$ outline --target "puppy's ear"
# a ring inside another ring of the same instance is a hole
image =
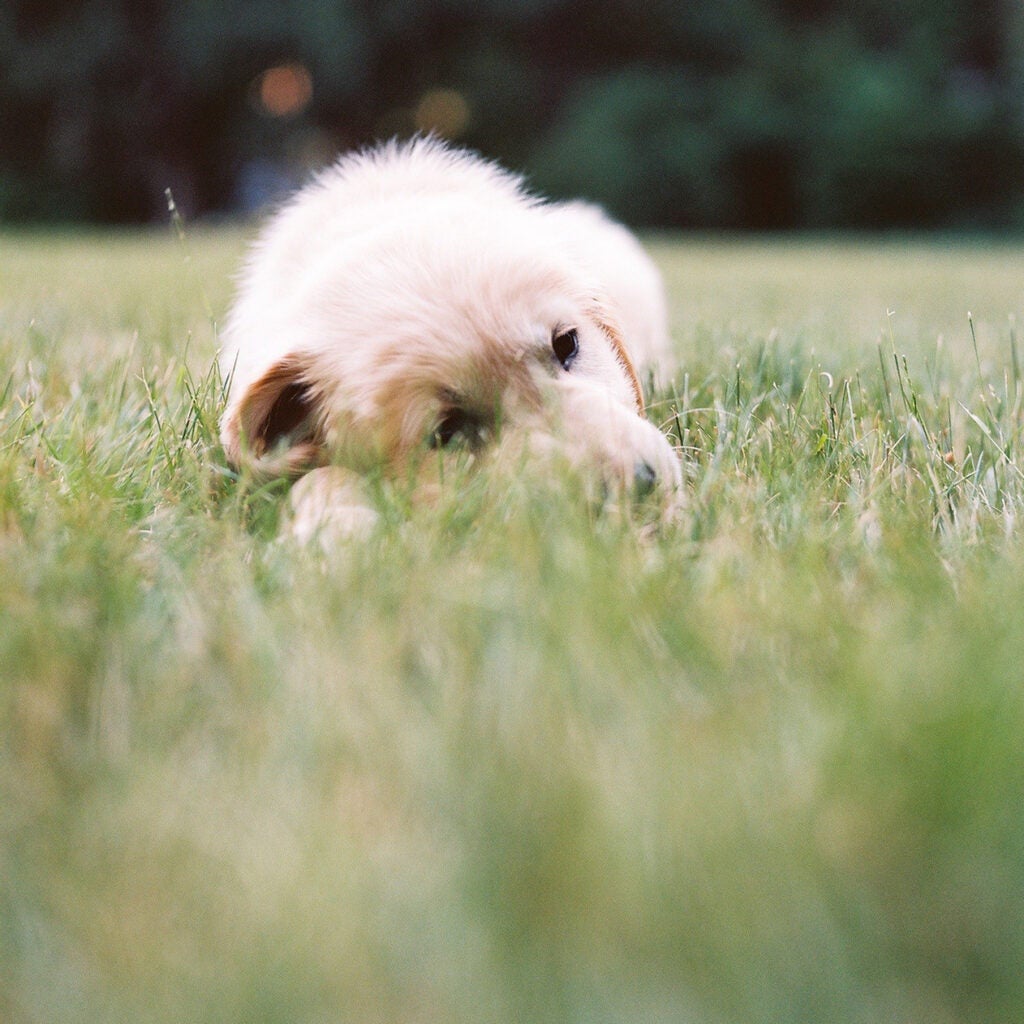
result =
[[[607,336],[614,354],[626,375],[633,392],[638,413],[644,416],[645,410],[642,386],[634,364],[630,356],[615,317],[604,303],[596,300],[592,307],[592,314],[598,325]]]
[[[240,399],[229,404],[221,429],[221,439],[229,460],[236,467],[246,467],[265,475],[295,475],[321,463],[323,458],[323,437],[318,398],[308,379],[304,362],[297,356],[288,356],[275,364],[245,390]]]

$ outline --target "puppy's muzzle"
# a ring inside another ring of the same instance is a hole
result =
[[[668,505],[674,504],[681,494],[682,474],[679,458],[663,433],[634,410],[610,395],[603,387],[589,382],[565,380],[558,383],[542,418],[526,426],[530,437],[529,444],[533,455],[566,461],[584,476],[593,478],[610,491],[640,499],[656,496]]]
[[[638,460],[634,467],[634,492],[639,499],[645,498],[655,490],[658,482],[658,474],[654,467],[646,461]]]

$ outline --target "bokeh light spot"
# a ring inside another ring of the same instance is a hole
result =
[[[289,63],[272,67],[262,73],[257,81],[257,91],[260,108],[267,114],[273,117],[290,117],[301,113],[310,103],[313,93],[313,83],[311,74],[305,66],[297,63]]]
[[[414,111],[414,120],[416,128],[423,132],[431,132],[446,138],[456,138],[464,132],[470,121],[470,107],[465,97],[456,90],[444,88],[427,91],[420,99]]]

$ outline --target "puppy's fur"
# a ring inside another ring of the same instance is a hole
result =
[[[358,475],[375,466],[399,472],[426,443],[444,447],[460,439],[475,452],[515,443],[533,458],[556,454],[615,487],[656,486],[670,499],[680,480],[679,461],[662,433],[646,420],[637,366],[646,367],[668,353],[664,300],[658,272],[631,234],[585,203],[552,204],[530,197],[518,178],[474,156],[429,138],[346,157],[303,190],[272,219],[253,249],[223,333],[222,369],[231,382],[220,434],[231,463],[262,474],[307,474],[293,489],[294,531],[303,537],[328,527],[333,533],[357,531],[374,517],[361,493]]]

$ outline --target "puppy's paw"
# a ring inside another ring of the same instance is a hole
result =
[[[359,477],[350,471],[337,467],[322,467],[305,474],[292,488],[290,497],[291,511],[289,530],[291,536],[302,544],[319,543],[326,551],[340,543],[367,536],[373,529],[379,517],[377,512],[370,506]]]

